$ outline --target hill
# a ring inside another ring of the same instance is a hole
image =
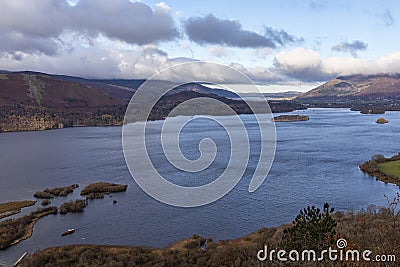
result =
[[[310,91],[300,95],[295,99],[301,102],[312,106],[327,107],[349,107],[355,110],[360,110],[364,113],[382,113],[386,110],[400,110],[400,74],[388,74],[366,75],[357,74],[359,75],[344,76],[338,77],[327,82]]]
[[[92,125],[113,125],[117,124],[122,120],[126,105],[126,101],[111,96],[104,91],[94,88],[94,87],[76,82],[64,80],[45,74],[24,72],[26,73],[6,73],[0,74],[0,131],[15,131],[38,130],[61,128],[73,126]]]
[[[112,98],[107,94],[90,86],[75,82],[58,79],[45,74],[0,74],[0,106],[12,106],[16,104],[27,106],[40,108],[61,109],[71,109],[76,110],[82,108],[89,109],[122,104],[121,100]]]
[[[0,71],[0,132],[42,130],[79,126],[103,126],[122,125],[126,109],[130,99],[145,80],[127,80],[89,79],[60,75],[54,75],[43,73],[27,71],[19,72]],[[198,83],[189,83],[181,85],[167,81],[151,81],[151,86],[156,92],[158,88],[166,86],[172,88],[157,104],[154,108],[149,119],[154,120],[162,119],[176,106],[186,100],[199,97],[210,97],[227,104],[240,114],[252,112],[247,105],[235,93],[222,89],[213,89]],[[271,101],[270,105],[273,112],[285,112],[305,108],[300,103],[287,101]],[[187,110],[187,114],[215,114],[214,107],[205,107],[201,110]],[[151,89],[147,94],[152,94]]]
[[[338,77],[306,93],[299,96],[299,98],[314,98],[319,97],[323,98],[336,97],[348,97],[371,98],[375,97],[386,98],[398,97],[400,94],[400,74],[393,74],[365,75],[357,74],[359,75],[345,76]]]

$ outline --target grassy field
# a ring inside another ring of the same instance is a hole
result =
[[[27,201],[18,201],[14,202],[0,203],[0,219],[20,212],[22,208],[31,206],[35,204],[37,202],[35,201],[31,201],[25,200]]]
[[[396,160],[398,161],[391,161],[384,163],[379,164],[379,169],[387,175],[397,178],[400,178],[400,160]]]

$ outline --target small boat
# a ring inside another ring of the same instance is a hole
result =
[[[72,234],[77,230],[73,229],[68,229],[67,231],[62,233],[61,236],[64,236]]]

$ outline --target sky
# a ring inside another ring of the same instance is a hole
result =
[[[145,79],[164,69],[177,64],[201,60],[225,64],[238,70],[247,75],[265,92],[288,91],[307,91],[337,76],[357,74],[400,73],[400,2],[396,0],[390,1],[333,1],[311,0],[262,1],[196,0],[191,1],[175,0],[156,1],[150,0],[37,0],[33,1],[15,0],[1,0],[0,19],[0,70],[28,70],[93,78],[108,78]],[[196,80],[207,75],[207,82],[234,84],[235,80],[222,79],[219,72],[211,69],[201,75],[196,69],[189,69],[180,75]],[[237,91],[247,91],[249,87],[235,84],[232,88]]]

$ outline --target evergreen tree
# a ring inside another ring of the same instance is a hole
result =
[[[284,230],[282,238],[281,247],[287,251],[294,250],[300,251],[305,250],[314,250],[316,253],[328,248],[333,244],[335,232],[336,222],[331,216],[334,210],[333,208],[329,209],[329,203],[324,203],[323,212],[318,208],[309,206],[301,210],[293,222],[293,226]]]

